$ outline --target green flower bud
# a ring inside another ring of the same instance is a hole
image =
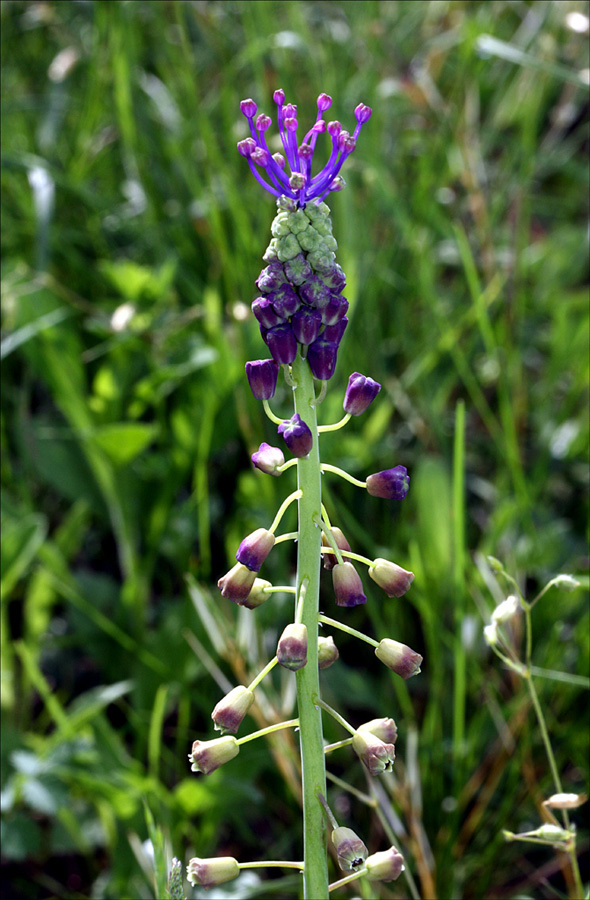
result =
[[[284,237],[278,239],[277,250],[277,254],[280,261],[284,262],[293,258],[301,252],[301,247],[297,239],[293,234],[290,233]]]
[[[338,863],[342,871],[347,872],[355,871],[362,866],[368,855],[368,850],[364,843],[356,834],[353,830],[345,827],[338,827],[333,830],[331,837],[332,842],[336,850],[338,858]]]
[[[239,746],[235,737],[231,736],[225,736],[220,738],[208,741],[200,741],[196,740],[193,744],[189,759],[192,763],[191,767],[191,771],[209,774],[226,762],[234,758],[239,752]]]
[[[403,857],[396,848],[392,846],[389,850],[373,854],[366,859],[365,865],[367,872],[367,876],[372,880],[390,882],[397,879],[404,869]]]
[[[339,653],[332,637],[331,636],[327,637],[320,636],[318,639],[318,659],[319,669],[325,669],[331,666],[339,657]]]
[[[298,235],[309,227],[309,220],[302,209],[289,213],[288,223],[290,232],[296,235]]]
[[[239,604],[249,609],[256,608],[266,602],[270,595],[265,589],[272,586],[271,582],[257,577],[254,581],[252,588],[246,599]]]
[[[352,747],[368,770],[371,775],[379,775],[392,770],[395,758],[395,749],[393,745],[384,742],[374,735],[369,731],[356,730],[352,742]]]
[[[240,685],[231,690],[224,698],[217,703],[211,715],[214,725],[214,729],[223,733],[229,732],[235,734],[254,701],[254,693],[244,686]]]
[[[193,885],[199,885],[205,888],[209,888],[223,883],[232,880],[238,876],[240,872],[239,865],[236,859],[231,857],[219,857],[206,859],[195,858],[191,859],[187,867],[187,879]]]
[[[508,622],[517,614],[520,609],[520,601],[516,595],[510,595],[495,608],[492,614],[492,624],[502,624]]]

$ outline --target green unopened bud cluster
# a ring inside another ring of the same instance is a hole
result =
[[[297,209],[296,204],[285,197],[279,201],[280,210],[271,225],[272,238],[263,258],[267,263],[277,259],[283,263],[293,260],[301,254],[306,254],[306,260],[316,274],[322,274],[331,270],[334,265],[337,243],[332,233],[332,224],[329,207],[324,202],[317,204],[311,203],[306,205],[304,209]],[[295,265],[292,273],[297,276]],[[298,283],[291,277],[292,283]],[[304,259],[299,265],[304,265]]]

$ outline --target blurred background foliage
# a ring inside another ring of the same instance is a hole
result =
[[[324,458],[360,476],[401,462],[411,471],[412,489],[403,506],[377,501],[341,481],[325,480],[327,509],[359,553],[391,557],[417,574],[408,596],[390,601],[366,578],[368,605],[348,618],[354,627],[397,637],[425,654],[422,676],[401,685],[352,639],[338,638],[341,660],[323,676],[326,695],[353,723],[393,713],[400,730],[395,779],[380,783],[378,797],[425,897],[557,897],[568,889],[561,859],[542,849],[505,844],[500,829],[524,830],[539,824],[541,799],[553,790],[537,730],[519,680],[502,670],[482,642],[482,626],[508,587],[492,578],[485,555],[496,555],[530,595],[554,573],[571,571],[583,584],[574,594],[549,593],[535,610],[534,664],[579,678],[538,682],[566,791],[588,786],[587,675],[588,314],[587,303],[588,4],[581,2],[446,2],[251,2],[2,2],[2,868],[4,898],[161,898],[164,855],[301,858],[297,754],[293,734],[246,746],[238,759],[206,779],[189,774],[186,755],[194,737],[211,736],[209,713],[223,692],[252,675],[270,656],[290,613],[279,594],[254,614],[221,601],[215,587],[245,533],[269,522],[294,478],[267,479],[250,467],[249,454],[275,432],[247,388],[243,363],[266,354],[249,308],[275,205],[256,185],[234,145],[247,132],[238,102],[247,95],[272,114],[272,91],[281,86],[311,123],[320,90],[335,97],[331,113],[350,129],[357,102],[371,104],[374,113],[344,174],[349,187],[330,204],[351,306],[350,324],[320,417],[337,420],[349,372],[361,370],[384,385],[370,413],[322,441]],[[375,815],[335,785],[329,797],[342,822],[361,833],[373,852],[387,845]],[[258,691],[254,717],[260,727],[291,712],[293,676],[280,671]],[[295,896],[298,878],[247,873],[217,896]],[[293,554],[282,544],[265,563],[264,577],[281,584],[293,576]],[[364,790],[363,775],[345,750],[331,760],[332,771]],[[352,887],[366,897],[406,897],[403,882]],[[281,387],[273,405],[287,414],[289,393]],[[321,607],[334,614],[329,581]],[[588,858],[588,833],[582,830],[579,846]],[[160,871],[154,888],[153,851]]]

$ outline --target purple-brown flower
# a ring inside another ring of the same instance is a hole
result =
[[[371,733],[387,744],[395,744],[398,732],[395,721],[391,718],[376,718],[360,725],[357,731],[367,731]]]
[[[242,564],[238,562],[228,573],[218,580],[218,586],[223,597],[227,598],[239,604],[247,598],[253,585],[256,576],[254,572]]]
[[[192,858],[187,867],[187,879],[193,886],[198,885],[207,889],[234,879],[238,876],[240,872],[239,865],[236,859],[231,857],[217,857],[208,859]]]
[[[379,775],[392,770],[395,758],[395,749],[394,745],[383,741],[369,731],[356,730],[352,742],[353,749],[357,754],[371,775]]]
[[[348,562],[344,562],[340,564],[336,563],[332,570],[332,577],[336,603],[338,606],[351,607],[366,603],[366,597],[364,593],[361,580],[352,563]]]
[[[254,693],[242,684],[233,689],[217,703],[211,715],[214,725],[215,730],[225,733],[235,734],[244,718],[254,701]]]
[[[279,663],[286,668],[296,671],[305,666],[307,662],[307,629],[305,625],[292,623],[285,628],[277,645],[277,658]]]
[[[369,575],[386,593],[390,597],[394,597],[398,598],[404,595],[411,585],[414,579],[414,574],[406,570],[394,563],[382,558],[375,558],[373,566],[369,567]]]
[[[275,538],[274,534],[268,530],[263,528],[259,528],[246,537],[241,543],[235,557],[238,561],[249,569],[255,572],[259,571],[263,563],[274,546]]]
[[[423,657],[406,645],[391,639],[386,639],[382,639],[375,651],[377,658],[393,671],[405,680],[419,673]]]
[[[311,431],[307,425],[301,418],[299,414],[295,413],[290,419],[283,422],[278,426],[278,432],[283,438],[289,449],[296,458],[305,458],[311,450],[313,444],[313,440]]]
[[[409,490],[409,486],[410,478],[404,466],[399,465],[391,469],[386,470],[370,475],[366,480],[367,492],[373,496],[388,499],[403,500],[406,496]]]
[[[338,827],[333,830],[331,837],[332,842],[336,850],[339,866],[342,871],[347,872],[355,871],[361,867],[368,855],[367,847],[351,828],[343,827]]]
[[[226,762],[234,758],[239,752],[239,745],[235,737],[227,735],[210,741],[200,741],[196,740],[193,744],[189,758],[192,762],[191,771],[200,772],[204,774],[209,774]]]
[[[272,359],[266,359],[247,362],[245,367],[248,380],[252,393],[256,399],[265,400],[269,400],[274,396],[276,388],[279,369],[279,365]]]
[[[369,879],[379,881],[390,882],[397,879],[404,869],[404,863],[403,856],[393,845],[389,850],[373,854],[365,860],[366,873]]]

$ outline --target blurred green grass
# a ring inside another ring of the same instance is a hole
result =
[[[219,604],[214,587],[246,532],[270,520],[288,484],[252,473],[248,455],[274,432],[246,387],[243,365],[264,349],[249,309],[273,211],[234,148],[246,129],[238,101],[249,95],[268,113],[279,85],[312,119],[320,90],[334,96],[333,114],[348,127],[361,100],[375,110],[345,173],[348,188],[331,203],[352,318],[321,416],[336,420],[349,371],[365,371],[384,385],[374,411],[323,441],[324,457],[358,475],[402,462],[412,473],[412,491],[402,507],[393,508],[326,478],[327,508],[359,552],[393,558],[417,574],[405,601],[387,601],[368,584],[369,604],[350,621],[423,649],[426,663],[420,678],[400,686],[343,638],[339,666],[325,673],[326,694],[356,723],[386,712],[399,719],[398,789],[390,803],[403,824],[397,833],[425,897],[560,896],[566,888],[551,855],[504,844],[501,828],[524,829],[539,818],[535,807],[551,788],[540,742],[519,686],[493,662],[481,639],[482,616],[495,602],[480,559],[493,552],[529,591],[559,571],[574,572],[588,585],[587,74],[587,35],[572,28],[570,14],[588,15],[587,3],[433,2],[2,2],[2,706],[3,869],[13,897],[146,897],[152,894],[144,800],[174,854],[230,853],[247,860],[259,857],[261,840],[275,857],[300,857],[296,754],[288,737],[250,751],[204,781],[189,776],[185,759],[191,739],[209,732],[209,712],[221,693],[267,658],[288,614],[279,597],[248,618]],[[543,668],[588,674],[587,592],[548,595],[535,611],[535,664]],[[564,781],[572,791],[587,788],[587,691],[573,684],[542,680],[540,688]],[[384,837],[361,807],[333,788],[340,815],[381,848]],[[290,703],[289,679],[276,677],[259,712],[264,722]],[[293,562],[283,545],[265,564],[265,577],[283,583]],[[296,893],[296,880],[251,883],[250,895]],[[333,771],[358,784],[358,772],[342,751]],[[364,896],[402,896],[397,886]]]

